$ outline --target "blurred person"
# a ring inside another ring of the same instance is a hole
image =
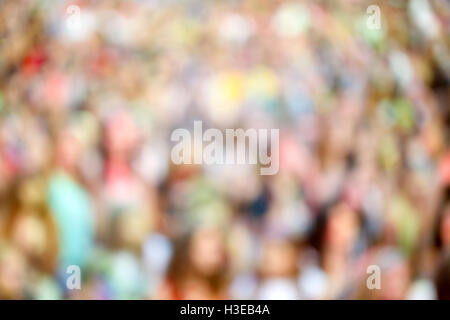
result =
[[[321,269],[325,272],[327,279],[327,289],[323,298],[330,299],[346,298],[353,289],[354,283],[354,273],[352,272],[358,253],[358,241],[360,238],[360,216],[349,204],[341,200],[323,209],[321,213],[322,215],[319,219],[313,239],[321,254]]]
[[[102,193],[105,224],[109,226],[106,236],[106,240],[115,247],[123,246],[138,250],[145,237],[155,226],[157,222],[157,208],[156,197],[153,187],[145,184],[143,179],[133,170],[132,163],[140,137],[138,130],[131,114],[124,110],[120,110],[111,114],[105,125],[104,136],[105,157],[103,187]]]
[[[55,168],[50,178],[48,188],[48,199],[49,205],[57,226],[57,230],[59,246],[59,254],[58,261],[61,274],[65,274],[66,268],[71,265],[76,265],[82,268],[85,264],[88,258],[94,242],[95,215],[92,200],[90,195],[81,183],[80,185],[77,165],[80,157],[80,147],[79,142],[72,132],[66,130],[57,136],[55,155]]]
[[[285,300],[296,300],[301,298],[300,292],[297,283],[298,267],[297,269],[298,255],[298,250],[294,244],[287,239],[269,238],[264,239],[263,251],[261,259],[259,263],[258,272],[260,279],[259,285],[256,289],[255,296],[257,299],[270,300],[278,299]]]
[[[227,256],[224,244],[223,234],[218,229],[209,227],[200,227],[185,238],[180,238],[175,245],[172,259],[168,271],[166,280],[157,294],[156,297],[160,299],[226,299],[227,277]]]
[[[22,253],[30,264],[46,273],[52,273],[56,271],[58,250],[57,233],[55,222],[46,204],[45,184],[46,180],[42,177],[37,176],[24,179],[18,184],[11,197],[9,220],[7,224],[7,236],[11,244]]]

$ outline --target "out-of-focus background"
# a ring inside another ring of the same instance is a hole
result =
[[[446,254],[450,247],[450,154],[449,145],[450,95],[450,4],[447,0],[373,1],[190,0],[70,1],[32,0],[1,0],[0,5],[0,299],[427,299],[450,298],[450,263]],[[174,165],[170,160],[170,133],[177,128],[191,128],[194,120],[202,120],[205,128],[280,128],[280,171],[274,176],[261,176],[255,166]],[[66,285],[68,265],[79,265],[82,275],[81,290],[69,290]],[[366,284],[368,265],[381,267],[381,290],[369,290]],[[380,6],[381,29],[367,28],[368,5]],[[81,10],[76,21],[69,6],[75,5]]]

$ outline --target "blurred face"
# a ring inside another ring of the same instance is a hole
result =
[[[33,256],[42,254],[45,249],[46,243],[46,232],[45,227],[42,222],[35,215],[26,213],[21,215],[14,227],[13,232],[13,240],[17,247],[21,249],[28,254]]]
[[[12,299],[19,299],[23,298],[23,290],[25,286],[25,274],[26,270],[25,265],[25,261],[22,255],[15,251],[11,250],[8,250],[0,255],[0,296]]]
[[[264,250],[263,258],[261,262],[261,271],[264,276],[273,277],[291,276],[295,274],[296,270],[297,252],[294,246],[290,243],[286,241],[272,241],[267,243]]]
[[[79,142],[72,134],[68,133],[64,133],[58,140],[57,145],[57,162],[65,168],[68,169],[72,169],[76,167],[79,159],[80,153],[80,147]]]
[[[331,211],[327,227],[326,239],[327,245],[331,250],[335,250],[339,252],[344,251],[350,250],[353,246],[357,236],[358,232],[358,224],[357,217],[356,213],[352,210],[350,206],[344,203],[341,203],[334,207]]]
[[[120,156],[124,155],[130,151],[135,145],[137,141],[137,131],[135,126],[130,116],[126,113],[122,113],[115,116],[107,126],[105,139],[106,147],[110,155],[116,156]]]
[[[349,125],[342,125],[342,123],[348,123],[349,119],[341,117],[340,121],[343,121],[335,124],[334,123],[330,125],[330,133],[328,137],[327,136],[328,141],[328,145],[332,154],[341,156],[346,153],[349,147],[350,142],[353,141],[352,134],[352,127]]]
[[[193,236],[190,252],[190,259],[196,271],[197,271],[206,276],[212,275],[218,273],[224,267],[225,259],[225,254],[223,240],[221,233],[214,229],[202,229],[197,231]]]

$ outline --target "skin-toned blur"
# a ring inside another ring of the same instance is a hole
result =
[[[450,2],[439,0],[328,1],[246,0],[104,0],[94,1],[0,0],[0,299],[450,299]],[[201,120],[205,129],[279,129],[279,173],[268,176],[260,176],[260,165],[175,165],[171,160],[171,132],[180,127],[192,132],[194,122]],[[81,289],[72,289],[67,285],[69,265],[81,268]],[[368,285],[370,265],[379,269],[379,289]],[[371,4],[379,7],[380,29],[371,25],[374,13],[365,11]]]

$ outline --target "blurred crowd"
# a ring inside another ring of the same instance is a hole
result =
[[[427,299],[450,298],[450,45],[450,3],[445,0],[326,1],[240,0],[98,0],[94,1],[2,0],[0,4],[0,299]],[[280,128],[280,171],[274,176],[261,176],[256,165],[174,165],[170,159],[170,133],[177,128],[191,128],[196,119],[211,128]],[[66,285],[68,265],[81,267],[81,290],[69,290]],[[380,6],[381,29],[368,29],[366,9],[371,3]],[[380,266],[381,289],[370,290],[366,285],[368,265]],[[80,7],[80,15],[67,12],[71,4]]]

